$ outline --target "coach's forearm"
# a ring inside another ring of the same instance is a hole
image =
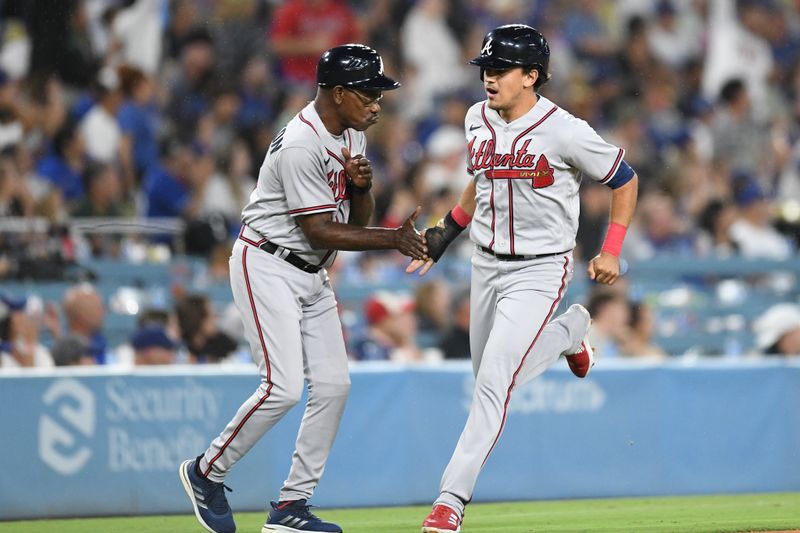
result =
[[[297,217],[297,222],[311,245],[315,250],[331,249],[355,251],[362,250],[394,249],[397,244],[397,230],[382,228],[368,228],[352,224],[339,223],[332,220],[330,213],[320,213],[320,214]]]
[[[375,202],[374,197],[371,191],[361,192],[351,191],[349,224],[363,227],[369,224],[371,218],[374,211]]]
[[[397,245],[397,232],[393,229],[369,227],[363,227],[350,224],[344,224],[331,221],[322,228],[318,228],[311,235],[305,234],[314,249],[330,249],[354,251],[369,250],[394,249]]]

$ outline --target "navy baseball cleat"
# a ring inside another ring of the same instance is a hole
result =
[[[184,461],[179,468],[179,475],[183,486],[193,506],[196,517],[202,526],[207,530],[214,533],[234,533],[236,528],[231,509],[225,495],[225,490],[232,490],[220,482],[213,482],[199,475],[196,469],[197,459]]]
[[[338,525],[321,520],[310,511],[310,506],[305,499],[280,503],[270,502],[272,507],[261,533],[286,532],[316,532],[341,533],[342,529]]]

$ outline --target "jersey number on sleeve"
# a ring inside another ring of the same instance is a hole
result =
[[[283,127],[278,133],[271,143],[269,149],[269,153],[272,154],[281,148],[283,138],[286,128],[287,127]]]

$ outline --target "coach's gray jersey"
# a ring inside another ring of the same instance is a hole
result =
[[[494,111],[481,101],[470,108],[465,119],[465,131],[469,148],[468,172],[476,179],[476,210],[471,224],[470,237],[476,243],[501,254],[532,255],[567,251],[573,249],[578,226],[579,204],[578,192],[582,174],[603,184],[613,177],[623,159],[623,150],[604,141],[586,122],[575,117],[546,98],[539,96],[538,102],[528,113],[508,124]]]
[[[293,217],[330,211],[335,221],[345,223],[349,220],[350,202],[347,190],[347,178],[341,149],[346,146],[353,156],[365,153],[366,142],[364,133],[347,128],[341,137],[335,137],[328,132],[311,102],[288,123],[275,137],[269,148],[259,173],[258,181],[242,214],[242,221],[273,243],[295,252],[308,262],[329,266],[335,257],[332,250],[314,250]]]

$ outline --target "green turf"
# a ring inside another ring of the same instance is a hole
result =
[[[789,530],[800,530],[800,493],[765,494],[653,498],[521,502],[494,504],[474,504],[469,507],[462,533],[595,532],[727,532]],[[201,533],[205,531],[196,523],[193,515],[181,516],[132,517],[12,522],[0,522],[0,532],[29,533],[49,532],[66,533]],[[391,533],[420,532],[420,522],[428,512],[429,507],[400,507],[392,508],[321,510],[321,515],[342,525],[345,533]],[[240,513],[236,515],[239,533],[258,533],[264,517],[262,513]]]

